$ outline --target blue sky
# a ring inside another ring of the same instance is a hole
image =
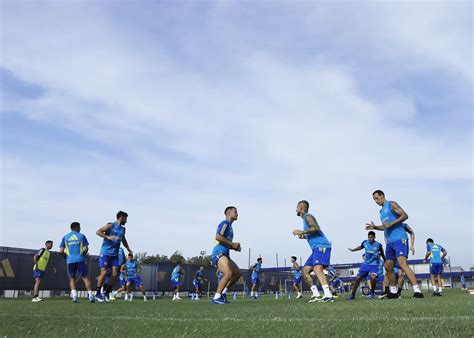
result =
[[[359,261],[361,257],[346,250],[365,239],[364,222],[377,219],[378,208],[371,199],[371,191],[380,189],[406,209],[417,236],[417,258],[424,254],[424,239],[432,237],[446,247],[454,262],[467,267],[473,264],[472,151],[472,5],[468,2],[393,2],[387,3],[363,2],[168,2],[52,2],[2,1],[2,49],[0,75],[2,79],[1,130],[2,148],[0,245],[37,247],[49,237],[58,243],[72,221],[81,222],[96,254],[101,244],[94,230],[112,219],[118,209],[130,213],[127,235],[133,251],[166,254],[179,250],[188,256],[211,250],[215,229],[227,204],[237,205],[241,216],[234,230],[245,251],[251,247],[253,260],[260,253],[270,266],[275,264],[274,257],[309,256],[307,244],[292,237],[291,231],[302,226],[294,211],[297,200],[308,199],[321,226],[333,244],[333,262]],[[232,256],[244,267],[248,262],[246,252]]]

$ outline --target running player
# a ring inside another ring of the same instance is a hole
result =
[[[369,275],[370,275],[371,279],[370,286],[370,298],[375,300],[375,289],[379,267],[379,257],[381,257],[385,262],[385,258],[383,250],[382,244],[376,241],[375,240],[375,232],[369,231],[368,235],[368,239],[363,241],[358,247],[352,249],[348,248],[349,251],[353,252],[365,249],[364,259],[364,263],[360,266],[359,271],[353,286],[351,295],[346,299],[351,300],[355,299],[356,294],[361,280]]]
[[[296,292],[297,292],[297,297],[295,298],[300,299],[304,297],[302,297],[301,286],[301,279],[302,279],[300,266],[298,265],[296,256],[292,256],[291,258],[292,266],[291,270],[293,275],[293,287]]]
[[[39,287],[42,280],[43,279],[50,256],[50,251],[53,246],[53,241],[49,240],[45,242],[45,246],[42,248],[34,255],[33,259],[34,263],[33,270],[33,278],[35,279],[35,283],[34,287],[33,292],[32,302],[39,302],[43,300],[43,299],[39,297]]]
[[[232,225],[238,218],[238,212],[236,207],[228,206],[224,212],[226,219],[218,225],[215,240],[215,244],[211,254],[211,261],[219,270],[223,272],[223,276],[219,283],[215,294],[212,300],[212,304],[226,304],[228,303],[226,295],[228,289],[240,278],[242,274],[236,263],[230,259],[230,250],[241,251],[241,246],[239,242],[233,242],[233,237],[234,235]]]
[[[131,288],[134,284],[139,287],[141,292],[142,292],[143,300],[147,302],[147,297],[146,297],[144,288],[143,283],[139,275],[141,271],[141,267],[138,261],[134,259],[132,254],[130,252],[127,257],[127,260],[124,265],[126,270],[127,277],[127,281],[126,286],[128,296],[128,300],[131,301],[133,300],[133,296],[131,292]]]
[[[427,251],[424,260],[425,263],[428,258],[430,259],[430,274],[431,280],[433,287],[433,296],[442,296],[442,289],[441,276],[443,272],[443,261],[448,252],[440,245],[435,243],[432,238],[428,238],[426,242],[427,246]]]
[[[208,281],[203,277],[204,267],[202,264],[196,272],[194,278],[192,282],[194,287],[195,287],[195,292],[192,296],[192,300],[199,300],[199,295],[200,297],[202,293],[202,289],[201,287],[202,281]]]
[[[120,265],[119,260],[119,250],[121,242],[130,254],[134,255],[128,245],[125,235],[125,229],[124,225],[127,223],[128,213],[121,211],[119,211],[116,216],[116,222],[108,223],[104,226],[98,229],[96,233],[98,236],[103,238],[103,241],[100,252],[99,261],[100,274],[98,277],[96,299],[99,302],[108,301],[108,296],[111,291],[119,272]],[[107,268],[111,268],[112,272],[109,283],[104,285],[105,293],[103,296],[101,293],[101,289],[103,285],[103,282],[107,272]]]
[[[173,301],[182,299],[179,296],[179,288],[182,284],[182,281],[184,277],[184,270],[181,265],[181,261],[178,261],[176,266],[173,270],[171,276],[171,283],[173,287]]]
[[[384,193],[379,189],[372,194],[375,203],[382,207],[380,211],[380,218],[383,225],[376,225],[372,222],[366,224],[366,230],[379,230],[384,232],[387,243],[386,248],[386,260],[385,264],[386,274],[390,284],[390,292],[387,298],[400,298],[397,282],[393,269],[396,260],[400,267],[408,278],[412,285],[414,290],[413,298],[422,298],[424,297],[417,283],[416,277],[407,263],[408,251],[408,237],[406,232],[402,223],[408,219],[408,215],[396,202],[386,200]]]
[[[72,302],[76,304],[78,300],[76,286],[76,276],[82,278],[86,289],[88,293],[89,302],[94,302],[94,298],[92,292],[88,275],[88,268],[86,262],[86,257],[89,244],[86,236],[80,233],[81,229],[80,223],[74,221],[70,226],[71,231],[62,238],[60,245],[60,253],[66,257],[68,269],[68,275],[71,292]]]
[[[312,303],[317,301],[326,302],[334,302],[332,294],[329,288],[327,277],[322,270],[330,265],[331,245],[330,243],[322,231],[314,216],[308,213],[309,207],[309,203],[303,199],[302,201],[298,202],[296,211],[297,215],[303,219],[304,230],[294,230],[293,235],[301,239],[307,239],[307,240],[312,251],[312,253],[306,262],[302,272],[306,282],[309,284],[314,295],[307,301]],[[321,285],[324,292],[324,298],[319,298],[319,293],[316,286],[312,283],[312,279],[310,275],[311,271],[314,271]]]
[[[260,279],[261,268],[262,262],[262,258],[258,258],[256,263],[250,268],[252,268],[251,283],[252,281],[251,293],[251,297],[254,299],[258,299],[258,291]]]
[[[124,301],[128,299],[128,295],[126,291],[127,276],[126,272],[126,268],[124,268],[124,263],[125,265],[126,261],[124,250],[121,246],[119,249],[119,256],[118,254],[120,267],[119,279],[119,283],[120,287],[115,291],[113,291],[110,300],[114,300],[120,296],[121,292],[125,291]]]

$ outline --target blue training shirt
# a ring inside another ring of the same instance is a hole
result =
[[[441,252],[444,252],[445,250],[441,245],[434,243],[429,243],[427,246],[427,251],[430,252],[430,257],[429,255],[430,263],[431,264],[439,264],[443,263],[442,258]]]
[[[408,239],[407,232],[406,234],[405,228],[402,223],[398,223],[389,228],[384,229],[384,234],[388,244],[402,239]],[[390,205],[391,201],[386,201],[382,207],[380,211],[380,217],[382,224],[392,222],[396,220],[399,216],[394,213]]]
[[[291,270],[295,279],[300,278],[301,276],[301,271],[299,267],[297,268],[294,267],[294,264]]]
[[[137,277],[136,276],[138,267],[137,266],[137,261],[134,259],[130,260],[127,260],[125,264],[128,277],[131,278]]]
[[[86,258],[84,254],[84,247],[89,245],[86,236],[76,231],[71,231],[63,237],[60,244],[60,248],[64,248],[64,250],[67,256],[67,264],[77,263],[81,262],[85,262]]]
[[[120,266],[121,266],[125,263],[125,259],[126,260],[124,251],[122,247],[120,247],[118,253],[118,261]]]
[[[260,272],[261,268],[261,264],[257,262],[257,263],[254,264],[252,272],[252,278],[254,279],[259,277]]]
[[[361,245],[365,250],[365,259],[364,264],[369,265],[379,265],[379,254],[381,247],[382,249],[382,244],[376,241],[375,241],[371,244],[368,240],[364,240],[361,244]]]
[[[101,256],[107,255],[108,256],[118,256],[121,242],[125,234],[125,227],[124,227],[116,222],[112,222],[112,227],[104,233],[108,236],[113,236],[115,240],[111,240],[104,238],[103,241],[100,252]]]
[[[171,275],[171,279],[178,279],[178,281],[181,277],[181,268],[178,264],[173,270]]]
[[[306,233],[306,238],[312,250],[318,247],[327,248],[331,248],[331,244],[330,243],[324,234],[321,230],[318,231],[313,233],[307,234]],[[304,230],[309,230],[310,228],[306,220],[306,216],[312,216],[311,214],[307,213],[305,213],[302,218],[304,226]]]
[[[198,270],[195,275],[195,278],[194,279],[199,282],[203,279],[203,272],[200,270]]]
[[[225,238],[230,241],[233,241],[233,237],[234,235],[233,231],[232,226],[227,220],[223,220],[218,226],[216,234],[220,234],[221,235]],[[230,250],[228,247],[220,243],[219,241],[215,240],[215,244],[211,255],[223,254],[228,255]]]
[[[384,275],[384,261],[381,259],[379,259],[378,272],[378,276]]]

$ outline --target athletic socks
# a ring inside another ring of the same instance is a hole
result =
[[[310,289],[311,289],[312,292],[314,297],[320,297],[320,294],[316,286],[317,285],[312,285]]]
[[[89,298],[92,298],[93,297],[92,290],[89,290],[88,293]]]
[[[221,296],[221,293],[218,293],[216,292],[213,298],[213,299],[217,300],[217,299],[221,298],[222,294]]]
[[[438,288],[438,292],[441,293],[442,293],[442,288],[440,285]]]
[[[384,289],[384,293],[387,294],[389,293],[389,288],[387,285]]]
[[[328,284],[324,284],[326,285],[322,285],[322,288],[324,293],[324,297],[327,298],[331,298],[332,296],[332,294],[329,288]]]
[[[228,289],[229,288],[225,287],[222,293],[222,294],[226,294],[228,290]]]
[[[389,287],[390,293],[396,294],[397,292],[398,294],[398,287],[396,286],[391,286]]]
[[[433,287],[433,292],[437,292],[437,287],[435,284]]]
[[[71,289],[71,296],[73,299],[77,298],[77,290],[73,289],[72,291]]]
[[[413,289],[415,293],[421,293],[421,291],[418,285],[413,285]]]

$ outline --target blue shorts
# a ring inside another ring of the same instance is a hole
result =
[[[75,277],[76,275],[79,277],[87,276],[88,274],[88,268],[86,263],[84,262],[78,262],[76,263],[72,263],[68,264],[68,273],[70,277]]]
[[[118,255],[116,256],[101,255],[100,257],[99,255],[99,267],[102,268],[118,267],[120,266],[119,262],[119,258]]]
[[[401,239],[390,243],[388,243],[387,242],[385,255],[387,260],[392,260],[396,261],[397,257],[402,257],[400,256],[408,257],[408,240],[406,239]]]
[[[202,288],[201,287],[201,283],[198,281],[194,279],[192,282],[194,287],[198,289]]]
[[[362,264],[357,275],[357,277],[361,277],[364,278],[368,276],[369,274],[372,275],[377,275],[378,273],[378,265],[372,265]]]
[[[143,284],[142,280],[141,280],[140,276],[135,276],[137,277],[130,277],[127,279],[127,283],[134,284],[138,286],[142,286]]]
[[[178,279],[172,279],[170,280],[172,285],[174,288],[178,287],[182,285],[182,281]]]
[[[441,263],[432,263],[430,266],[430,274],[433,275],[441,275],[443,272],[443,264]]]
[[[213,265],[217,267],[217,263],[219,259],[223,256],[230,258],[229,253],[216,253],[211,255],[211,261]]]
[[[299,277],[298,278],[294,278],[293,281],[293,282],[295,285],[299,285],[301,283],[301,279],[303,278]]]
[[[119,285],[122,286],[126,285],[126,281],[127,283],[126,279],[120,279],[119,281]]]
[[[256,278],[251,278],[251,281],[253,285],[255,285],[259,284],[259,278],[258,277]]]
[[[42,279],[44,276],[45,272],[41,270],[34,270],[33,273],[33,278],[36,278],[34,279],[38,278]]]
[[[307,260],[305,264],[305,266],[315,266],[319,265],[326,266],[330,266],[330,264],[331,248],[315,247],[312,253]]]

